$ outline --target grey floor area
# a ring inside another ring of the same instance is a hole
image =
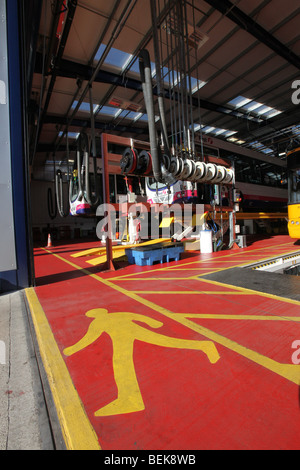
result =
[[[42,385],[38,363],[23,291],[0,295],[0,420],[0,450],[54,450],[55,446],[49,419],[49,413],[46,405],[44,389]]]
[[[228,284],[233,286],[245,288],[294,300],[300,301],[300,276],[289,275],[285,274],[265,272],[254,270],[250,268],[234,268],[226,270],[226,276],[224,279],[224,272],[222,271],[203,276],[203,278]]]

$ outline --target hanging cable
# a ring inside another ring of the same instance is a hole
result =
[[[92,83],[89,90],[90,112],[91,120],[91,153],[93,164],[93,174],[94,186],[95,196],[94,200],[89,190],[87,194],[87,200],[92,207],[96,207],[99,203],[100,199],[100,190],[98,186],[97,171],[97,159],[96,146],[95,127],[95,123],[94,110],[92,90]],[[88,167],[89,169],[89,164]]]
[[[54,220],[57,216],[57,209],[56,196],[54,192],[54,197],[53,196],[52,189],[50,186],[48,189],[47,196],[48,214],[51,220]],[[56,168],[55,161],[55,155],[53,152],[53,160],[54,180],[54,191],[55,191]]]
[[[63,177],[62,172],[61,170],[57,170],[56,175],[56,197],[57,207],[56,205],[59,214],[62,218],[66,218],[69,214],[69,210],[68,206],[66,211],[64,211],[64,206]]]
[[[51,220],[53,220],[56,218],[57,214],[57,208],[55,196],[54,197],[54,203],[53,200],[53,196],[52,189],[53,188],[49,187],[47,193],[47,198],[48,214]]]

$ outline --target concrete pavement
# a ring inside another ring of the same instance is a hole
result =
[[[54,450],[51,427],[49,423],[48,411],[45,403],[44,392],[42,385],[28,318],[23,291],[18,291],[0,296],[0,427],[0,450]]]

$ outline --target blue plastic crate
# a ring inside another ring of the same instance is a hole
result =
[[[138,247],[125,250],[126,255],[130,264],[135,264],[140,266],[153,265],[154,262],[160,262],[161,264],[172,260],[179,261],[181,253],[184,252],[184,248],[183,244],[173,244],[168,246],[164,245],[154,245],[147,247]]]

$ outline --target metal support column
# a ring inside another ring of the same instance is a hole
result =
[[[112,228],[110,212],[110,200],[109,179],[108,164],[107,149],[107,145],[108,141],[107,138],[107,134],[102,134],[101,138],[102,152],[102,162],[103,194],[103,201],[106,205],[107,211],[106,217],[107,215],[106,238],[106,253],[107,259],[105,264],[103,270],[114,271],[116,268],[114,264],[113,258],[112,243]]]

